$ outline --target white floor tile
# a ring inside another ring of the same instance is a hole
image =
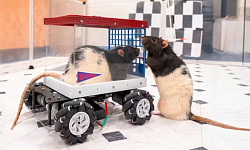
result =
[[[145,149],[184,150],[197,148],[202,146],[209,150],[226,149],[250,149],[250,132],[230,130],[220,128],[205,124],[204,125],[191,121],[177,121],[171,120],[155,115],[144,126],[136,126],[126,121],[120,106],[116,106],[109,117],[106,125],[102,128],[96,125],[95,126],[94,134],[90,135],[85,143],[71,146],[66,144],[57,134],[49,128],[37,128],[38,121],[46,118],[46,113],[34,114],[30,112],[24,107],[17,125],[13,131],[9,131],[16,114],[22,92],[26,84],[36,75],[44,71],[45,67],[39,67],[45,65],[45,60],[40,59],[35,62],[39,66],[32,70],[27,70],[28,62],[21,62],[17,64],[10,64],[0,65],[0,92],[7,92],[4,94],[0,94],[0,149],[9,150],[21,148],[26,149],[58,149],[62,150],[67,149],[98,149],[102,150],[123,149],[134,149],[138,150]],[[192,76],[194,87],[194,94],[193,99],[208,102],[205,104],[192,103],[192,110],[193,114],[209,118],[220,122],[239,127],[250,128],[250,96],[244,95],[250,92],[250,69],[245,67],[216,65],[200,64],[196,61],[187,61]],[[157,104],[159,96],[151,70],[149,67],[146,71],[147,85],[144,89],[150,92],[154,97],[155,110],[158,111]],[[127,139],[119,141],[109,142],[101,134],[115,131],[120,131]],[[57,60],[50,58],[48,59],[49,65],[45,68],[52,68],[66,61],[64,57]],[[243,84],[248,86],[241,86],[237,84]],[[7,82],[1,82],[1,80],[7,80]],[[205,90],[199,92],[195,90]]]

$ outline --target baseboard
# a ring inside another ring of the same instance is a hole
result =
[[[0,64],[7,63],[22,61],[30,59],[29,58],[29,48],[18,48],[16,49],[12,49],[0,50]],[[42,46],[44,47],[34,47],[34,53],[33,51],[34,57],[33,55],[34,59],[38,59],[37,58],[45,57],[46,55],[46,46]]]

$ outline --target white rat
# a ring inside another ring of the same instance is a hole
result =
[[[139,55],[141,49],[128,46],[124,47],[118,47],[114,49],[110,50],[105,50],[95,46],[91,46],[87,45],[88,46],[82,46],[75,49],[74,53],[71,54],[70,58],[66,67],[65,73],[63,74],[63,78],[64,82],[65,82],[72,85],[76,83],[77,78],[76,77],[76,71],[92,73],[101,74],[100,76],[79,83],[80,84],[90,84],[104,82],[119,80],[123,80],[126,79],[127,71],[128,73],[128,68],[132,61]]]

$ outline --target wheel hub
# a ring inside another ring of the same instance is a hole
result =
[[[139,117],[142,118],[146,117],[149,113],[150,109],[150,102],[146,99],[141,99],[138,103],[136,108],[136,112]]]
[[[86,132],[90,124],[90,119],[88,114],[84,112],[78,112],[72,116],[69,123],[69,129],[72,134],[77,136],[81,135]]]

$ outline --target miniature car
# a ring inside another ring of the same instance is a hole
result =
[[[126,119],[131,121],[134,124],[142,125],[151,118],[151,111],[154,110],[153,99],[149,92],[137,89],[146,86],[145,69],[145,63],[146,51],[142,48],[141,41],[141,37],[146,35],[146,30],[144,29],[148,27],[147,21],[142,21],[126,19],[109,18],[90,16],[69,15],[69,16],[56,17],[52,18],[45,18],[45,25],[72,26],[75,28],[82,27],[86,27],[105,28],[109,30],[108,39],[108,48],[127,45],[141,48],[141,56],[131,63],[126,79],[124,80],[85,85],[69,85],[60,80],[50,77],[44,78],[44,81],[34,84],[26,94],[26,98],[25,105],[31,110],[35,110],[42,107],[47,109],[48,113],[48,124],[52,125],[52,113],[54,113],[55,127],[55,131],[59,133],[60,137],[65,140],[70,144],[81,143],[86,141],[87,136],[93,133],[94,127],[94,123],[98,120],[107,119],[107,103],[105,103],[105,108],[101,107],[98,103],[103,102],[111,97],[113,101],[121,105]]]

